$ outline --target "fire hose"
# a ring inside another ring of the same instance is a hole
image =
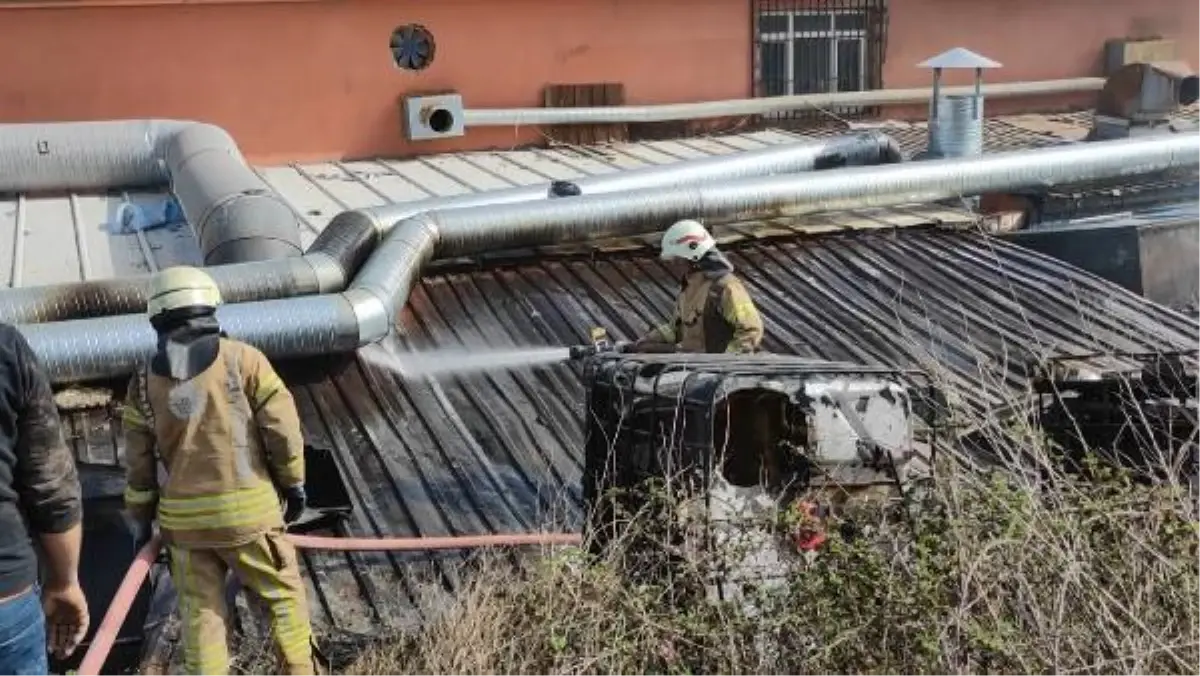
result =
[[[298,548],[346,551],[418,551],[530,545],[571,545],[580,543],[581,535],[572,533],[531,533],[526,534],[399,538],[339,538],[289,534],[289,538]],[[139,551],[117,590],[89,646],[77,671],[80,676],[98,676],[134,601],[161,548],[160,538],[156,535]]]
[[[422,551],[448,549],[466,549],[502,546],[545,545],[572,545],[581,543],[581,535],[572,533],[533,533],[523,534],[401,538],[339,538],[292,534],[287,536],[297,548],[344,551]],[[96,676],[107,659],[121,628],[140,589],[161,549],[161,539],[155,535],[138,552],[126,573],[97,629],[77,671],[80,676]],[[570,358],[576,360],[602,353],[620,353],[631,349],[632,343],[610,341],[605,328],[596,327],[590,330],[591,344],[570,348]],[[662,347],[652,346],[646,351],[669,351]]]

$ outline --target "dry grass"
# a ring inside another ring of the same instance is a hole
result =
[[[1092,463],[1085,478],[1055,470],[1054,451],[1035,430],[992,422],[980,427],[1011,446],[1007,451],[1040,471],[1031,473],[981,469],[951,447],[940,459],[936,481],[901,504],[841,515],[856,526],[848,538],[835,527],[829,544],[782,588],[757,595],[753,613],[734,603],[716,603],[683,593],[688,574],[667,579],[633,577],[616,550],[602,561],[587,560],[579,550],[559,551],[516,571],[510,563],[497,563],[476,576],[449,611],[418,633],[395,636],[363,650],[343,671],[355,674],[414,673],[1188,673],[1200,672],[1196,505],[1184,487],[1171,482],[1151,486],[1134,482],[1129,474]]]
[[[350,674],[441,673],[1173,673],[1200,674],[1200,583],[1196,497],[1180,481],[1138,482],[1128,473],[1089,459],[1083,473],[1063,472],[1060,453],[1037,428],[1010,417],[971,421],[976,443],[981,439],[1002,462],[990,469],[979,465],[977,443],[941,447],[933,481],[909,488],[904,500],[853,509],[834,517],[826,546],[778,588],[758,591],[751,605],[707,600],[694,592],[707,561],[672,568],[672,576],[645,574],[669,549],[661,535],[662,520],[649,519],[639,527],[636,552],[626,545],[612,547],[598,560],[575,548],[546,553],[519,567],[499,556],[473,574],[450,608],[419,630],[348,647],[327,636],[323,647],[338,654],[334,670]],[[1146,457],[1177,459],[1179,448],[1152,448]],[[1147,425],[1147,418],[1135,410],[1129,425]],[[264,674],[264,664],[243,662],[247,671]]]

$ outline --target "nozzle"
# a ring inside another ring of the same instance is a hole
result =
[[[575,361],[585,359],[596,354],[598,351],[597,347],[592,345],[582,345],[569,348],[569,359]]]
[[[630,343],[623,341],[612,342],[609,338],[607,332],[603,327],[595,327],[590,330],[590,336],[593,344],[573,347],[569,348],[569,359],[574,360],[584,359],[600,353],[618,353],[626,351]]]

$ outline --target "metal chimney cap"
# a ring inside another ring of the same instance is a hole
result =
[[[1002,67],[1002,64],[964,48],[959,47],[948,50],[921,63],[917,67],[936,69],[974,69],[997,68]]]

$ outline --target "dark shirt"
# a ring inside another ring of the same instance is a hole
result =
[[[49,381],[23,335],[11,325],[0,323],[0,597],[11,596],[37,581],[38,565],[30,534],[62,533],[79,523],[82,515],[81,490],[73,456],[66,445]]]

